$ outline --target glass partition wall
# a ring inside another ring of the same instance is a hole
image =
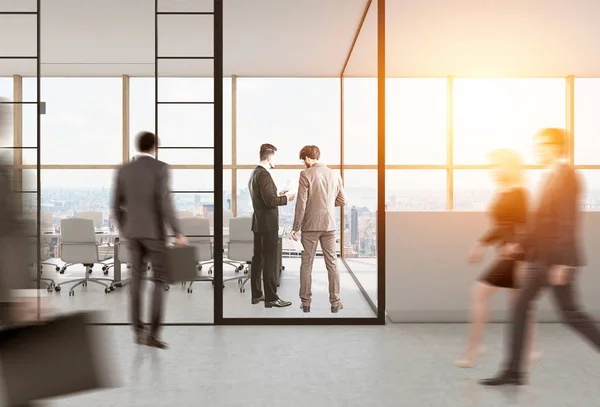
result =
[[[249,177],[259,162],[258,152],[262,142],[277,145],[276,166],[271,172],[277,187],[296,191],[300,172],[305,168],[298,154],[303,145],[316,144],[322,152],[321,160],[337,174],[343,172],[342,83],[339,78],[242,78],[222,76],[222,9],[214,8],[214,48],[203,53],[213,55],[209,63],[213,78],[170,76],[165,65],[193,58],[160,47],[159,25],[162,12],[157,9],[156,77],[44,77],[43,72],[36,78],[24,73],[0,79],[0,94],[17,107],[11,127],[16,136],[5,147],[15,158],[14,167],[21,180],[17,190],[21,196],[30,189],[32,194],[22,199],[24,207],[39,219],[39,248],[42,271],[37,280],[44,300],[54,311],[100,310],[103,324],[128,324],[129,291],[126,286],[131,272],[109,209],[116,169],[136,156],[135,135],[142,130],[156,131],[160,141],[158,158],[172,166],[171,188],[178,218],[202,217],[209,220],[213,256],[198,267],[199,282],[167,286],[165,324],[370,324],[383,323],[365,292],[359,289],[356,278],[340,260],[338,265],[344,310],[336,315],[330,313],[327,274],[320,247],[315,259],[312,277],[313,304],[310,315],[302,312],[298,295],[302,245],[289,237],[294,217],[294,203],[280,209],[281,261],[278,294],[294,303],[290,308],[268,309],[250,303],[249,258],[228,258],[229,226],[230,219],[249,217],[252,211],[248,188]],[[83,264],[71,264],[61,259],[61,220],[76,217],[93,218],[99,258],[89,271]],[[371,256],[377,248],[376,217],[357,210],[361,227],[359,253]],[[341,259],[344,255],[344,234],[349,233],[351,209],[339,207],[336,211],[336,254]],[[377,214],[377,197],[364,197],[350,186],[347,190],[347,201]],[[67,280],[111,279],[107,290],[103,285],[89,283],[71,290]],[[362,173],[357,173],[357,185],[363,180]],[[40,155],[34,148],[38,140]]]

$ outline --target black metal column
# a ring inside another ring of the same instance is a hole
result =
[[[36,20],[36,56],[26,56],[22,55],[14,56],[10,56],[0,55],[0,60],[36,60],[36,101],[16,101],[4,102],[11,105],[18,104],[36,104],[37,118],[36,129],[37,133],[36,138],[37,145],[35,147],[31,146],[26,146],[12,147],[12,149],[36,149],[36,168],[37,182],[35,191],[27,190],[13,191],[21,195],[21,201],[26,194],[36,194],[37,201],[36,206],[37,219],[36,226],[37,257],[36,260],[37,277],[36,279],[38,292],[37,301],[37,316],[39,320],[41,316],[41,299],[39,295],[39,291],[41,287],[41,219],[41,170],[40,166],[41,160],[41,122],[40,118],[41,114],[41,81],[40,76],[41,68],[40,64],[41,44],[41,0],[37,0],[36,5],[36,11],[25,11],[21,12],[15,11],[0,11],[0,15],[26,16],[25,15],[35,16]],[[22,167],[17,170],[22,171]]]
[[[223,156],[223,96],[222,29],[222,0],[214,0],[213,12],[159,11],[158,0],[155,1],[155,134],[159,137],[159,127],[160,105],[213,105],[214,115],[214,146],[196,146],[192,147],[172,146],[158,146],[156,153],[158,159],[160,150],[213,150],[214,156],[214,186],[212,191],[200,190],[172,190],[171,194],[213,194],[214,200],[214,232],[209,236],[187,236],[191,237],[209,237],[213,239],[215,256],[214,267],[214,323],[219,323],[223,317],[223,264],[219,260],[223,252]],[[183,61],[196,60],[212,60],[214,64],[213,78],[214,82],[214,96],[213,101],[161,101],[159,91],[159,78],[160,74],[159,65],[161,60],[179,60]],[[213,56],[159,56],[159,20],[160,15],[183,16],[213,16],[214,38]],[[205,323],[190,324],[164,324],[167,325],[205,325]]]

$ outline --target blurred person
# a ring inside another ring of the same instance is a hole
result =
[[[320,151],[318,147],[313,145],[307,145],[301,149],[299,157],[306,167],[300,174],[298,193],[293,228],[291,235],[294,241],[298,241],[300,231],[303,250],[301,259],[300,282],[300,290],[301,308],[305,313],[310,312],[312,293],[311,289],[313,265],[318,243],[320,243],[327,269],[329,285],[329,299],[332,313],[338,313],[343,307],[340,297],[340,287],[339,274],[337,266],[336,233],[336,212],[335,207],[346,205],[341,177],[334,172],[320,161]]]
[[[494,378],[482,380],[481,384],[489,386],[525,384],[526,380],[522,360],[523,348],[528,329],[527,318],[533,302],[541,291],[549,286],[565,323],[600,350],[600,331],[596,325],[581,309],[578,304],[575,283],[578,274],[576,269],[584,265],[583,255],[579,246],[578,235],[580,212],[580,201],[583,190],[583,186],[575,169],[565,158],[568,144],[568,136],[564,129],[556,128],[544,128],[534,135],[534,145],[536,157],[539,163],[547,169],[542,179],[531,221],[526,234],[520,238],[518,242],[507,245],[503,248],[503,255],[514,258],[523,252],[528,263],[523,281],[518,291],[514,306],[508,346],[509,354],[500,373]]]
[[[28,254],[24,223],[21,217],[19,198],[13,192],[12,179],[9,174],[9,169],[12,164],[10,158],[3,151],[0,155],[0,257],[2,261],[0,265],[0,327],[33,320],[37,317],[37,297],[30,297],[20,296],[21,290],[26,290],[33,287],[29,272],[29,263],[36,260],[27,258]],[[9,104],[0,103],[0,141],[10,133],[11,120],[10,116],[11,110]],[[8,407],[31,406],[31,404],[25,403]],[[0,97],[0,102],[7,102],[9,101]]]
[[[34,288],[29,273],[29,265],[32,259],[27,258],[28,252],[23,220],[21,216],[19,197],[13,193],[12,179],[10,175],[11,157],[1,151],[0,156],[0,257],[2,261],[0,265],[0,326],[7,325],[29,318],[37,304],[37,300],[19,296],[19,290]],[[0,136],[0,140],[4,140],[11,132],[11,109],[7,99],[0,97]]]
[[[496,245],[500,247],[506,244],[515,242],[526,227],[528,215],[528,193],[524,185],[523,164],[520,155],[512,150],[503,149],[494,151],[488,156],[492,169],[492,176],[496,185],[496,192],[489,210],[492,225],[475,244],[469,256],[469,262],[473,264],[481,262],[487,246]],[[509,296],[514,300],[514,289],[518,286],[524,255],[522,254],[516,258],[505,258],[499,257],[492,265],[473,285],[471,292],[472,310],[471,328],[466,351],[464,357],[456,362],[457,367],[471,368],[477,359],[483,351],[482,344],[483,330],[488,318],[488,307],[491,296],[500,289],[507,289]],[[537,352],[530,357],[538,357]],[[532,323],[532,332],[535,327]]]
[[[137,137],[137,146],[139,154],[136,160],[122,166],[117,173],[112,203],[112,211],[122,236],[126,239],[132,260],[131,307],[131,315],[136,343],[166,350],[167,346],[158,336],[163,317],[164,299],[164,286],[166,275],[166,266],[168,229],[174,233],[177,245],[187,245],[187,240],[181,231],[175,213],[169,187],[169,165],[154,158],[159,141],[154,133],[142,132]],[[149,333],[145,331],[141,316],[142,273],[146,271],[145,263],[152,263],[154,286],[151,310],[151,321]]]
[[[260,148],[259,155],[260,163],[251,174],[248,186],[250,192],[253,209],[252,228],[254,236],[254,249],[251,267],[251,303],[255,305],[264,301],[265,308],[279,308],[291,306],[291,302],[280,299],[277,293],[277,263],[279,231],[279,206],[284,206],[294,200],[295,195],[286,190],[278,192],[275,184],[269,171],[275,167],[275,153],[278,149],[271,144],[263,144]],[[261,288],[261,275],[263,280],[264,292]]]

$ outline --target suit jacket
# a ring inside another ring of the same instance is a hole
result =
[[[12,192],[11,178],[5,168],[0,168],[0,281],[0,303],[7,302],[11,300],[11,291],[14,290],[31,288],[31,281],[29,273],[29,263],[37,260],[28,258],[29,252],[27,245],[27,240],[23,221],[22,221],[17,199]]]
[[[181,233],[175,214],[169,187],[169,166],[165,163],[148,156],[143,156],[119,168],[117,175],[112,202],[112,211],[123,236],[127,239],[140,239],[165,240],[168,236],[168,229],[176,235]]]
[[[301,172],[296,206],[293,230],[300,231],[332,231],[336,230],[336,219],[335,206],[345,206],[345,199],[341,177],[334,172],[324,164],[318,163]]]
[[[248,186],[250,193],[253,207],[252,232],[260,233],[279,230],[279,212],[278,207],[287,205],[288,200],[286,196],[278,196],[277,188],[269,172],[263,166],[259,166],[252,171]]]
[[[577,267],[584,265],[583,256],[579,248],[578,235],[580,211],[580,200],[582,188],[578,175],[573,166],[566,163],[559,163],[549,174],[545,184],[538,198],[537,208],[533,211],[527,233],[522,237],[521,244],[526,254],[527,261],[541,263],[547,265],[559,265]]]

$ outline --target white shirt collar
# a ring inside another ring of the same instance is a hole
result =
[[[268,171],[270,170],[270,167],[268,165],[260,163],[259,166],[263,167],[264,168]]]
[[[138,157],[146,157],[144,156],[154,158],[156,157],[152,154],[146,153],[140,153],[139,152]]]
[[[560,166],[568,163],[568,160],[564,158],[562,158],[557,160],[548,167],[545,170],[546,173],[550,173],[556,171]]]

